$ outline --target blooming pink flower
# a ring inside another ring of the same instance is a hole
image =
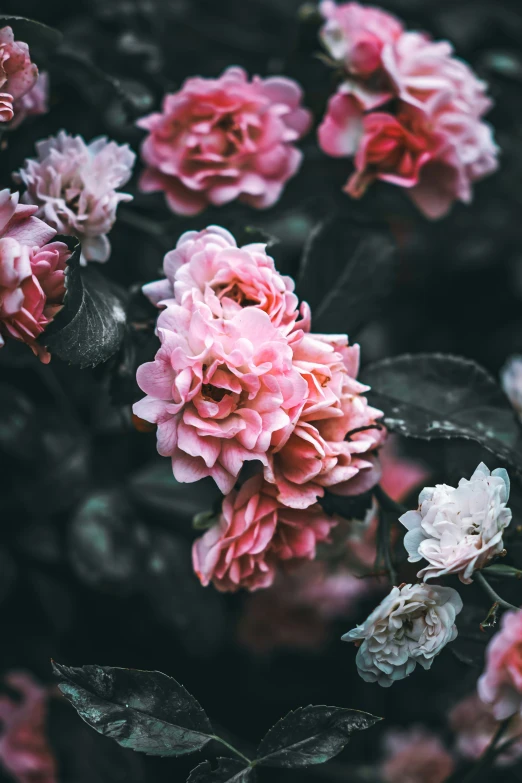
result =
[[[16,105],[34,86],[38,77],[38,70],[36,65],[31,61],[28,44],[15,40],[12,28],[8,26],[0,29],[0,122],[10,122],[15,115]]]
[[[273,440],[274,449],[268,456],[268,463],[265,467],[265,478],[277,486],[279,500],[287,506],[303,509],[314,503],[324,495],[325,488],[339,495],[358,494],[373,486],[379,480],[380,472],[373,453],[385,439],[385,429],[376,421],[383,413],[370,407],[361,393],[369,389],[355,380],[358,371],[359,357],[359,346],[348,346],[347,336],[306,334],[293,348],[293,364],[307,384],[308,393],[295,428],[291,432],[287,430]]]
[[[323,0],[318,8],[326,21],[320,32],[320,38],[331,56],[337,61],[341,62],[347,73],[345,85],[367,109],[376,107],[392,97],[391,86],[382,65],[382,57],[383,47],[398,40],[403,32],[403,24],[392,15],[373,6],[363,6],[355,2],[345,3],[338,5],[330,0]]]
[[[13,107],[15,116],[10,126],[11,130],[17,127],[29,116],[35,116],[45,114],[49,111],[49,75],[45,72],[40,72],[37,80],[35,84],[31,89],[15,102]]]
[[[408,194],[420,210],[431,219],[445,215],[454,201],[471,202],[473,183],[497,169],[498,149],[494,142],[491,128],[481,119],[492,104],[486,93],[487,84],[477,79],[467,64],[454,57],[451,45],[446,42],[433,42],[427,35],[402,30],[393,16],[373,9],[366,9],[351,3],[337,7],[327,2],[329,23],[337,33],[341,45],[346,47],[366,38],[365,20],[377,12],[387,19],[370,50],[370,71],[348,69],[348,76],[330,101],[326,115],[318,130],[320,147],[328,154],[334,156],[355,156],[356,171],[346,186],[346,192],[358,199],[375,179],[380,179],[408,188]]]
[[[3,336],[9,336],[28,344],[41,361],[47,363],[50,359],[49,352],[35,341],[61,308],[65,292],[64,281],[64,270],[70,254],[66,245],[61,242],[45,243],[57,233],[33,215],[36,211],[36,207],[18,205],[18,194],[12,194],[6,189],[0,193],[0,345],[4,344]]]
[[[48,744],[45,731],[48,690],[39,686],[28,674],[11,672],[6,678],[7,685],[19,692],[21,700],[16,700],[6,695],[0,696],[0,760],[7,771],[20,783],[55,783],[57,779],[56,764]]]
[[[269,207],[277,201],[286,182],[298,170],[302,156],[293,143],[305,133],[310,124],[311,114],[301,106],[302,91],[294,81],[281,77],[263,79],[256,77],[250,82],[242,68],[228,68],[218,79],[189,78],[179,92],[165,96],[162,112],[151,114],[137,123],[149,133],[142,146],[142,157],[147,167],[140,181],[141,189],[146,192],[163,191],[173,212],[194,216],[210,204],[220,206],[237,198],[257,208]]]
[[[293,428],[306,396],[306,383],[292,364],[292,350],[286,337],[274,327],[266,313],[253,307],[242,308],[229,320],[215,319],[208,305],[195,301],[190,308],[171,303],[158,317],[158,334],[162,344],[154,361],[143,365],[138,369],[137,378],[139,386],[148,396],[134,405],[134,413],[142,419],[158,424],[158,452],[165,456],[171,456],[174,474],[178,481],[191,482],[211,475],[225,494],[231,490],[245,460],[259,460],[267,464],[266,453],[275,434]]]
[[[494,717],[498,720],[502,720],[518,712],[522,715],[522,610],[506,612],[503,616],[500,629],[489,643],[486,653],[486,667],[478,682],[478,692],[481,699],[487,704],[491,704]]]
[[[178,241],[175,249],[166,254],[164,261],[165,279],[151,283],[143,287],[143,291],[155,305],[167,305],[171,299],[182,305],[188,300],[202,302],[209,307],[214,317],[231,318],[245,307],[254,307],[266,312],[273,324],[287,332],[293,328],[299,314],[297,298],[293,292],[295,284],[291,278],[282,276],[276,271],[273,259],[267,254],[265,244],[251,244],[238,249],[234,236],[219,226],[211,226],[201,231],[190,231],[183,234]]]
[[[282,561],[291,561],[314,558],[317,542],[326,541],[335,522],[325,514],[319,505],[312,506],[304,512],[286,508],[277,501],[275,489],[264,481],[259,474],[246,481],[238,493],[235,489],[225,497],[219,522],[194,543],[193,554],[194,569],[204,586],[212,582],[220,591],[234,591],[242,587],[253,590],[269,586],[274,580],[277,565]]]
[[[449,723],[457,738],[456,746],[458,751],[463,757],[473,760],[479,759],[490,744],[500,725],[500,721],[495,719],[490,705],[485,704],[479,697],[477,693],[473,693],[455,705],[449,715]],[[510,745],[506,751],[496,757],[495,763],[501,766],[511,764],[520,759],[522,752],[522,740]],[[511,740],[522,735],[522,718],[517,715],[512,719],[502,741]]]
[[[439,737],[420,727],[414,727],[405,731],[390,730],[385,737],[385,749],[386,757],[381,767],[381,773],[384,783],[443,783],[453,771],[455,766],[453,758],[443,745]]]
[[[131,176],[135,155],[127,145],[119,145],[102,137],[98,138],[87,144],[81,136],[71,136],[62,130],[58,135],[37,143],[37,159],[28,159],[22,169],[13,175],[16,182],[24,184],[27,188],[23,198],[24,202],[38,206],[38,215],[60,233],[77,236],[82,241],[82,262],[91,261],[105,262],[110,254],[110,244],[107,235],[116,220],[116,211],[119,203],[133,200],[130,194],[121,193],[116,190],[127,183]]]

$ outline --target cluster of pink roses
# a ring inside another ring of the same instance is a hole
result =
[[[187,232],[164,260],[166,279],[144,287],[144,291],[155,304],[164,308],[158,317],[157,330],[161,346],[154,360],[138,369],[138,383],[147,396],[133,406],[136,416],[157,424],[158,452],[171,458],[176,480],[188,483],[210,475],[226,496],[219,522],[194,545],[194,567],[204,585],[212,580],[219,589],[228,590],[244,586],[253,589],[272,584],[278,561],[315,557],[316,542],[326,540],[333,523],[317,503],[327,487],[338,494],[356,494],[374,485],[379,477],[375,451],[384,439],[384,430],[377,420],[383,414],[369,407],[362,393],[368,388],[355,381],[358,368],[358,346],[349,346],[347,337],[311,334],[308,305],[298,303],[292,279],[280,275],[262,243],[240,247],[226,230],[213,226],[199,232]],[[237,491],[233,489],[245,461],[257,461],[263,469]]]
[[[455,200],[470,203],[473,182],[496,170],[498,149],[493,140],[491,128],[481,119],[492,104],[486,94],[486,84],[477,78],[467,64],[454,57],[449,42],[435,42],[426,34],[406,31],[400,21],[384,11],[353,2],[337,5],[331,0],[323,0],[319,8],[325,20],[320,36],[332,59],[344,70],[344,80],[330,101],[327,113],[319,129],[319,141],[323,151],[332,156],[354,156],[355,171],[344,189],[358,199],[377,178],[406,188],[413,201],[429,218],[443,217]]]

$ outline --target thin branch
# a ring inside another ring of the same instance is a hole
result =
[[[249,765],[253,765],[252,760],[247,757],[236,748],[217,735],[213,735],[214,740],[220,743],[238,756],[243,760]]]
[[[395,513],[401,515],[407,511],[406,507],[392,499],[383,489],[380,485],[374,487],[373,493],[376,499],[383,510]]]
[[[518,607],[508,602],[501,598],[491,586],[481,571],[475,571],[474,576],[475,580],[492,600],[505,610],[518,610]]]
[[[475,779],[481,772],[485,770],[494,759],[496,755],[497,744],[507,729],[511,720],[511,717],[505,720],[501,723],[489,745],[483,755],[469,772],[462,780],[461,783],[469,783]]]

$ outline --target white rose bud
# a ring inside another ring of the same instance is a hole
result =
[[[512,511],[506,507],[510,487],[508,474],[503,468],[491,472],[482,462],[475,471],[470,480],[461,479],[457,488],[443,484],[425,488],[419,495],[419,508],[415,511],[409,511],[400,517],[400,521],[408,530],[403,541],[411,562],[417,562],[423,558],[430,564],[418,572],[418,577],[426,580],[448,574],[458,574],[461,581],[466,584],[471,583],[473,571],[481,568],[493,557],[500,554],[504,548],[502,536],[512,517]]]
[[[389,687],[394,681],[403,679],[412,673],[418,663],[425,669],[430,669],[434,658],[446,644],[454,640],[457,635],[455,618],[462,608],[461,598],[453,588],[420,584],[393,587],[390,593],[370,615],[364,623],[343,636],[343,641],[361,641],[356,660],[359,675],[367,682],[378,682],[380,686]]]

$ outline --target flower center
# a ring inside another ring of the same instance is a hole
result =
[[[209,383],[202,385],[201,393],[204,399],[209,400],[216,402],[221,402],[225,395],[230,395],[231,393],[229,390],[217,387]]]

